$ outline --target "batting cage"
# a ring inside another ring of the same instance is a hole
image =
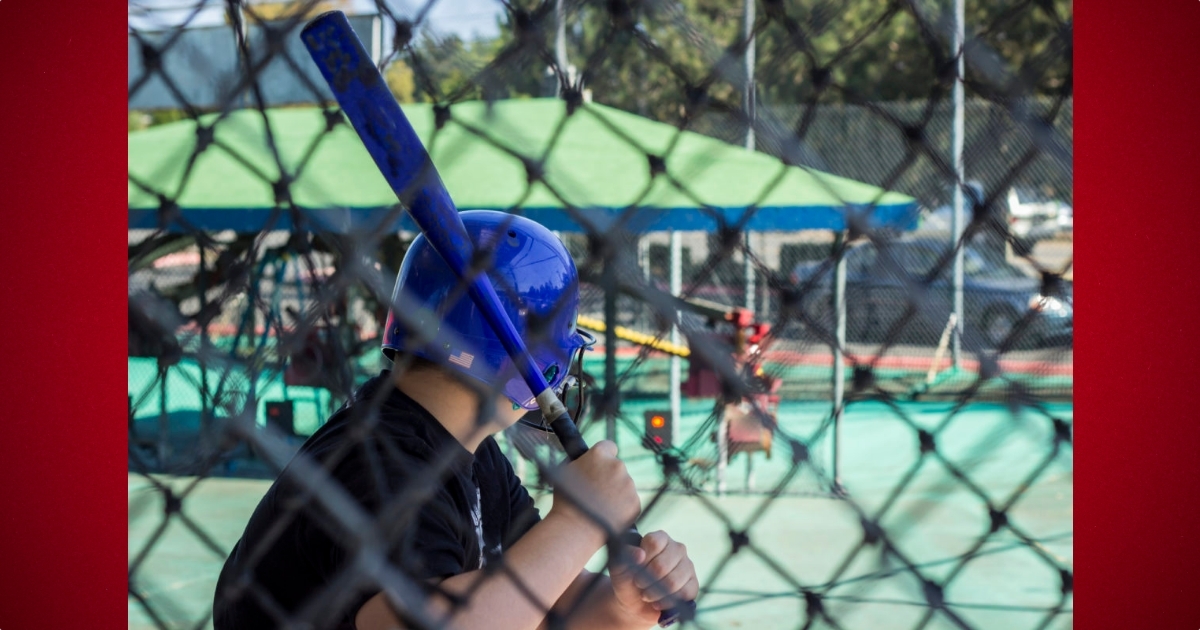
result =
[[[1063,628],[1072,625],[1072,14],[1070,2],[975,0],[604,0],[375,0],[141,0],[129,3],[129,627],[134,628],[651,628]]]

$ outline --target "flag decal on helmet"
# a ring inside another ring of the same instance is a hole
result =
[[[474,355],[471,354],[464,351],[461,351],[456,354],[450,355],[448,359],[450,362],[465,368],[470,368],[474,360]]]

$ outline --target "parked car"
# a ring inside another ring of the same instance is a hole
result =
[[[1014,235],[1035,241],[1056,236],[1073,230],[1073,214],[1072,207],[1058,200],[1052,199],[1032,190],[1013,187],[1009,189],[1007,197],[1009,228]]]
[[[1073,211],[1071,206],[1061,201],[1050,198],[1032,189],[1012,187],[1007,192],[1000,204],[1008,230],[1012,235],[1031,244],[1044,239],[1053,238],[1073,232]],[[944,205],[928,212],[923,219],[921,229],[927,232],[950,232],[952,207]],[[968,199],[964,204],[963,224],[972,220],[973,206]],[[983,195],[983,188],[978,183],[972,182],[975,195]]]
[[[951,287],[952,263],[947,261],[929,284],[923,281],[949,251],[947,240],[922,237],[903,237],[878,246],[869,241],[850,246],[846,254],[847,341],[881,341],[912,304],[918,306],[898,338],[903,342],[936,345],[951,313],[952,295]],[[1057,295],[1041,295],[1042,282],[1004,260],[1004,253],[973,244],[964,249],[963,328],[968,344],[998,347],[1026,314],[1033,310],[1037,314],[1009,346],[1019,348],[1050,345],[1068,345],[1072,342],[1073,312],[1070,283],[1063,283]],[[826,331],[832,330],[831,303],[833,264],[813,262],[800,264],[792,272],[791,281],[801,288],[803,306]]]

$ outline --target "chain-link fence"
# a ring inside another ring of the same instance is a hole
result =
[[[484,563],[486,579],[462,593],[425,588],[420,549],[404,532],[421,531],[431,495],[454,484],[451,455],[429,455],[430,472],[403,474],[382,407],[390,387],[359,389],[390,364],[379,351],[387,313],[412,314],[391,292],[397,271],[416,234],[371,164],[299,42],[299,29],[323,9],[344,8],[419,132],[460,209],[494,209],[534,218],[556,231],[575,261],[581,282],[579,325],[599,338],[575,375],[586,387],[566,393],[587,440],[614,439],[643,499],[641,530],[662,529],[687,545],[700,582],[695,627],[1066,627],[1072,622],[1071,9],[1066,2],[967,2],[961,176],[952,157],[956,73],[952,1],[720,3],[706,0],[504,3],[495,35],[447,36],[435,3],[230,2],[130,3],[129,319],[130,627],[212,627],[214,609],[252,600],[269,626],[338,628],[370,593],[386,592],[391,611],[412,627],[441,627],[485,596],[488,580],[510,583],[523,603],[550,609],[503,553]],[[318,523],[337,561],[320,557],[322,582],[299,597],[286,596],[258,567],[274,562],[297,523]],[[552,440],[518,425],[496,436],[544,516],[551,505],[561,456]],[[348,455],[312,449],[319,430],[372,453],[362,474],[380,480],[385,494],[367,501],[339,464]],[[555,607],[549,625],[580,623],[594,611],[580,604]],[[276,517],[251,516],[275,479]],[[961,226],[953,219],[954,190],[964,191]],[[222,566],[234,572],[217,592]],[[586,566],[605,569],[600,552]]]

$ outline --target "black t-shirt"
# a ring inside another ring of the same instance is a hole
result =
[[[393,387],[387,371],[369,381],[302,446],[299,454],[319,464],[375,519],[383,509],[388,511],[386,539],[390,562],[421,585],[478,568],[517,540],[540,519],[532,500],[493,438],[487,437],[472,456],[426,409]],[[308,493],[295,460],[272,485],[255,510],[240,541],[235,545],[220,574],[214,602],[214,627],[218,630],[277,627],[285,616],[318,620],[318,628],[352,629],[355,614],[364,602],[382,589],[366,578],[352,578],[347,569],[357,553],[358,532],[349,531]],[[380,396],[384,396],[377,415],[369,411]],[[447,463],[440,476],[432,474],[439,461]]]

